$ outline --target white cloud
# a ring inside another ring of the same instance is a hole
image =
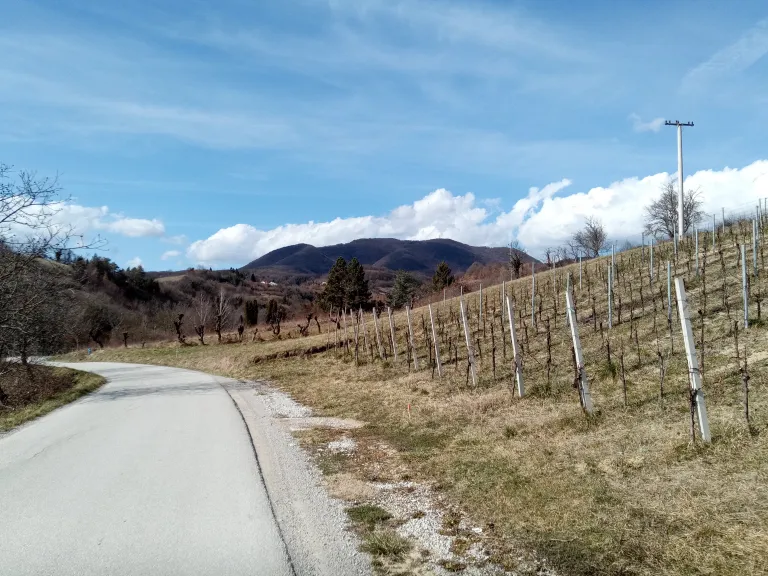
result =
[[[54,219],[56,223],[73,227],[75,233],[82,234],[101,231],[110,232],[133,238],[144,237],[155,237],[162,236],[165,231],[164,223],[157,219],[147,219],[127,218],[121,214],[111,213],[107,206],[95,207],[89,207],[67,203],[62,203],[55,206],[58,211]]]
[[[126,262],[126,268],[134,268],[142,265],[142,261],[140,257],[136,256]]]
[[[170,244],[179,245],[187,244],[188,238],[183,234],[180,235],[178,235],[167,237],[162,238],[163,241]]]
[[[531,189],[507,211],[494,210],[492,214],[474,194],[455,195],[444,189],[437,190],[409,205],[399,206],[384,216],[365,216],[299,224],[287,224],[266,231],[246,224],[238,224],[220,230],[208,238],[192,242],[186,253],[192,261],[203,264],[230,263],[242,265],[274,249],[297,243],[306,243],[321,246],[368,237],[392,237],[418,240],[434,238],[448,238],[475,245],[504,246],[512,234],[532,255],[541,256],[546,247],[562,245],[581,225],[588,216],[597,216],[603,220],[610,238],[619,241],[630,239],[639,241],[642,228],[644,207],[659,194],[661,186],[674,175],[659,173],[641,178],[631,177],[602,187],[562,194],[572,183],[566,180]],[[705,211],[720,214],[721,208],[751,210],[764,192],[762,179],[768,178],[768,160],[761,160],[740,169],[707,170],[698,172],[686,178],[685,187],[701,189]]]
[[[171,250],[164,252],[161,256],[161,260],[168,260],[170,259],[179,257],[182,253],[178,250]]]
[[[742,72],[754,64],[768,53],[768,19],[763,19],[745,32],[738,40],[713,54],[707,61],[703,62],[688,72],[683,79],[682,86],[692,88],[698,85],[715,81],[723,76],[736,74]]]
[[[658,132],[664,124],[664,118],[660,117],[655,118],[647,122],[643,122],[639,115],[633,113],[629,115],[629,118],[632,122],[634,132],[645,132],[647,131]]]
[[[163,224],[160,220],[154,219],[150,220],[146,219],[126,218],[118,217],[115,221],[98,224],[106,230],[130,237],[157,237],[161,236],[166,232]]]

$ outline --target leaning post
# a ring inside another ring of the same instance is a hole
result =
[[[689,383],[695,404],[699,425],[701,437],[704,442],[711,442],[711,437],[701,381],[701,375],[699,369],[693,334],[689,317],[688,306],[683,279],[678,276],[675,281],[679,313],[682,327],[683,336],[689,370]]]

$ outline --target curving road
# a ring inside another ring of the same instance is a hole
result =
[[[74,365],[106,376],[109,382],[95,393],[0,438],[0,574],[27,575],[244,575],[355,574],[367,571],[339,528],[333,542],[316,546],[292,542],[278,526],[280,515],[291,518],[291,509],[280,511],[270,499],[257,459],[244,417],[218,379],[201,373],[170,368],[108,363]],[[315,538],[303,526],[301,538]],[[259,401],[255,393],[248,402]]]

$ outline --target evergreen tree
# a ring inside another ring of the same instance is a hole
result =
[[[327,310],[332,307],[336,310],[341,310],[346,302],[347,279],[348,275],[347,264],[343,257],[339,257],[330,270],[326,284],[320,296],[320,300],[323,307]]]
[[[454,277],[450,268],[445,261],[440,261],[433,276],[433,287],[435,291],[440,291],[452,284],[454,280]]]
[[[371,292],[369,288],[368,279],[365,278],[365,273],[363,267],[356,258],[352,258],[347,267],[346,305],[355,311],[361,307],[366,308],[370,305]]]
[[[416,290],[420,284],[418,280],[411,274],[400,269],[396,274],[394,284],[392,289],[388,296],[388,304],[394,308],[399,308],[410,303],[413,296]]]
[[[248,300],[245,304],[245,319],[248,325],[253,326],[258,325],[259,306],[257,300]]]

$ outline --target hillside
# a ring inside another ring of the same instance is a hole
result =
[[[307,244],[298,244],[277,249],[243,266],[243,270],[258,272],[270,271],[276,275],[301,275],[318,276],[326,273],[339,256],[347,260],[355,258],[365,267],[391,271],[404,270],[420,275],[431,275],[440,261],[445,261],[455,274],[462,274],[474,264],[480,265],[506,263],[509,258],[509,247],[476,247],[448,239],[436,239],[420,241],[401,240],[390,238],[369,238],[355,240],[351,242],[322,247],[317,247]],[[537,262],[533,257],[521,252],[524,263]]]

